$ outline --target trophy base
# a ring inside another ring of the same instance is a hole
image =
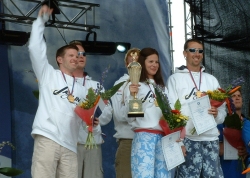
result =
[[[128,117],[144,117],[144,112],[142,112],[142,101],[137,99],[132,99],[134,100],[130,100],[129,103],[129,108]]]
[[[142,112],[129,112],[127,116],[130,117],[144,117],[144,113]]]

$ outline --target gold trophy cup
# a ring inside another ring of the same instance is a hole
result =
[[[128,66],[128,71],[130,78],[131,83],[134,84],[138,84],[140,79],[141,71],[142,67],[141,67],[140,63],[136,62],[135,60],[137,57],[137,52],[134,52],[130,54],[132,56],[133,60]],[[142,101],[138,99],[137,100],[137,95],[135,92],[134,97],[134,99],[133,100],[129,100],[129,108],[128,117],[144,117],[144,114],[142,110]]]

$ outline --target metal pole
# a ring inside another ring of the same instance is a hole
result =
[[[185,41],[187,41],[187,23],[186,12],[187,14],[186,9],[186,5],[185,0],[183,0],[184,8],[184,22],[185,36]]]
[[[169,33],[170,37],[170,58],[172,67],[171,72],[173,75],[174,71],[174,67],[173,52],[174,52],[173,47],[173,43],[172,28],[173,28],[172,23],[171,8],[171,4],[172,4],[171,0],[168,1],[168,2],[169,22],[169,31],[170,35]]]

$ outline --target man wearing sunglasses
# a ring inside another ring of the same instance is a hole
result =
[[[92,177],[97,178],[103,178],[102,157],[102,152],[101,145],[103,142],[102,133],[101,131],[94,136],[95,142],[97,144],[97,148],[89,149],[85,148],[85,144],[87,139],[88,134],[85,129],[86,126],[82,123],[80,126],[77,149],[78,169],[78,178],[88,178]],[[77,41],[71,41],[70,44],[75,44],[78,48],[78,64],[76,69],[73,74],[76,78],[76,82],[87,88],[87,89],[92,88],[96,91],[98,90],[102,91],[104,90],[100,83],[91,79],[87,72],[83,71],[86,65],[86,54],[81,42]],[[108,105],[105,109],[109,110],[108,112],[104,112],[98,117],[100,118],[95,118],[94,122],[98,122],[99,120],[108,120],[107,123],[111,120],[112,116],[112,110],[111,106]]]
[[[183,141],[186,151],[185,162],[179,166],[177,173],[177,178],[196,177],[198,178],[203,177],[212,177],[223,178],[223,173],[220,165],[219,154],[219,142],[218,138],[219,134],[217,127],[215,127],[199,135],[195,132],[193,135],[191,131],[194,127],[192,120],[192,116],[189,109],[188,103],[193,101],[202,96],[202,92],[205,92],[209,90],[215,90],[220,88],[219,84],[216,78],[209,74],[204,72],[205,68],[202,64],[203,56],[203,44],[198,40],[194,39],[190,39],[185,42],[183,54],[186,60],[186,66],[182,66],[176,69],[175,74],[171,75],[168,80],[167,85],[169,92],[169,100],[171,105],[175,105],[174,104],[178,98],[181,103],[181,113],[190,117],[185,127],[186,131],[186,135]],[[203,111],[213,115],[216,123],[219,124],[223,123],[226,113],[225,104],[224,104],[217,108],[213,106],[207,111]]]

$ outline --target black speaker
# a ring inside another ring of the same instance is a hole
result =
[[[87,55],[111,55],[115,53],[116,51],[116,46],[117,46],[115,42],[110,42],[94,41],[79,41],[82,43],[83,47],[84,48]]]
[[[30,33],[23,32],[19,31],[1,30],[0,33],[0,44],[9,45],[22,46],[26,44],[30,36]]]

